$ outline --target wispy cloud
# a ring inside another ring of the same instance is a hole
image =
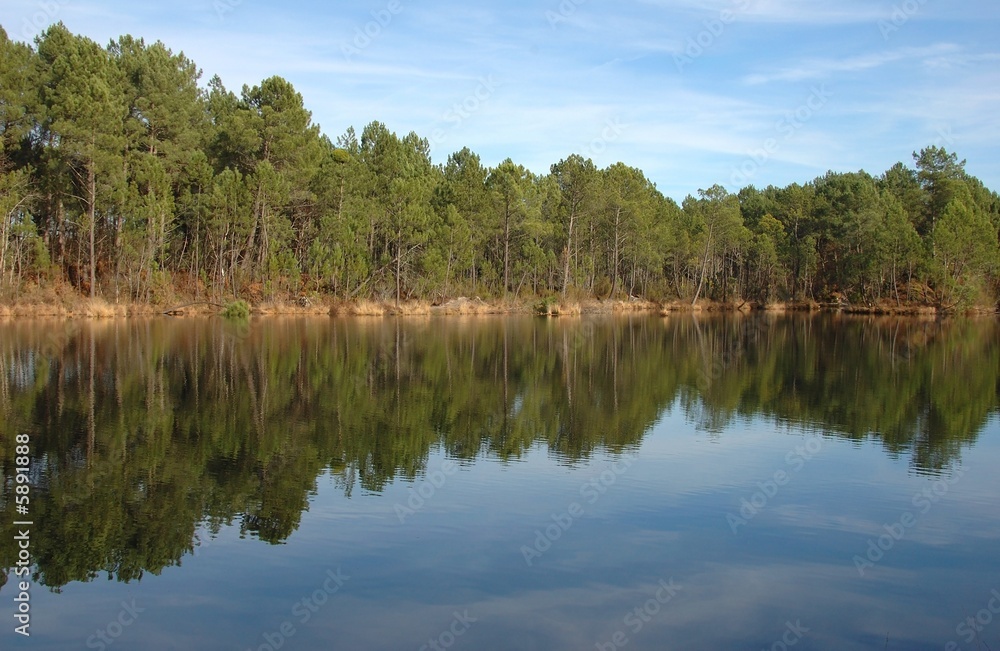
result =
[[[824,108],[777,151],[752,181],[757,185],[804,182],[827,169],[867,169],[875,174],[934,140],[939,128],[948,127],[958,152],[991,187],[1000,189],[1000,126],[1000,72],[995,38],[1000,22],[993,0],[966,0],[959,9],[928,4],[899,30],[888,47],[879,34],[878,22],[889,18],[898,0],[817,3],[813,0],[624,0],[620,2],[576,1],[566,20],[553,25],[545,12],[560,13],[560,0],[487,0],[473,5],[455,0],[399,0],[400,9],[357,56],[346,57],[343,49],[389,2],[374,0],[344,6],[309,0],[286,0],[279,5],[245,0],[218,0],[231,9],[220,16],[214,0],[182,0],[170,5],[145,5],[116,0],[5,0],[0,6],[0,23],[16,41],[42,5],[58,5],[56,20],[102,44],[124,32],[162,42],[192,58],[208,78],[217,73],[232,90],[277,74],[292,82],[330,138],[378,119],[403,134],[411,130],[428,138],[444,123],[448,135],[431,144],[435,162],[468,145],[492,166],[509,157],[539,173],[571,152],[584,151],[612,118],[629,126],[612,143],[588,153],[602,166],[619,160],[638,167],[675,199],[727,178],[733,165],[775,133],[775,123],[802,104],[811,86],[826,83],[837,94]],[[474,92],[481,76],[492,75],[499,84],[478,109],[455,125],[447,112]],[[679,72],[673,57],[707,34],[712,37],[702,56]],[[722,11],[732,11],[735,19],[718,32]]]
[[[1000,53],[993,52],[981,53],[963,53],[959,53],[927,58],[924,62],[927,67],[936,69],[947,70],[958,68],[970,68],[985,64],[989,64],[1000,61]]]
[[[794,82],[825,78],[841,73],[854,73],[872,70],[903,61],[915,61],[927,62],[939,60],[942,55],[952,54],[960,51],[959,46],[948,43],[919,48],[911,47],[837,59],[816,59],[808,60],[796,66],[782,69],[768,73],[755,73],[744,78],[745,83],[753,85],[775,82]]]
[[[869,2],[858,0],[846,0],[835,3],[817,3],[812,0],[640,0],[641,2],[666,9],[684,11],[700,15],[717,15],[723,11],[731,11],[739,14],[741,20],[782,25],[825,25],[863,23],[876,21],[885,15],[885,10]]]

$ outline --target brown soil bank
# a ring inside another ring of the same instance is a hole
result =
[[[633,312],[658,312],[661,304],[645,301],[634,300],[626,301],[545,301],[505,300],[487,301],[477,297],[473,299],[462,297],[439,303],[417,301],[407,301],[397,305],[393,302],[361,301],[338,303],[329,310],[332,315],[365,316],[420,316],[443,315],[493,315],[536,314],[548,316],[576,316],[584,314],[609,314]]]
[[[557,299],[499,300],[460,297],[442,302],[416,301],[401,302],[364,300],[350,301],[330,301],[302,298],[292,301],[272,301],[253,304],[250,309],[254,315],[350,316],[367,317],[461,315],[465,316],[531,314],[558,317],[603,314],[647,313],[665,315],[673,313],[728,313],[757,311],[782,312],[807,312],[828,311],[849,314],[890,315],[931,315],[957,312],[928,305],[852,305],[837,303],[797,302],[762,304],[752,302],[724,303],[703,300],[693,304],[688,301],[654,302],[640,299],[618,300],[561,300]],[[101,298],[86,298],[74,293],[59,294],[53,293],[46,296],[0,303],[0,318],[62,317],[67,318],[119,318],[167,314],[171,316],[203,316],[221,313],[225,306],[221,302],[194,301],[177,304],[127,304],[113,303]],[[996,314],[995,307],[977,307],[959,311],[968,314]]]

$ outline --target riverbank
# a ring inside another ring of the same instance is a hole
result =
[[[308,316],[346,316],[369,317],[455,315],[505,315],[546,313],[552,316],[566,316],[601,313],[656,312],[661,310],[661,304],[645,301],[566,301],[549,303],[542,311],[538,301],[508,300],[487,301],[480,299],[459,298],[442,303],[434,303],[427,301],[404,301],[397,305],[394,301],[361,300],[357,301],[267,301],[250,305],[251,314],[261,316],[293,315]],[[0,318],[60,317],[65,318],[121,318],[166,315],[177,317],[204,316],[221,313],[226,305],[213,301],[190,301],[179,304],[112,303],[102,298],[74,297],[53,301],[0,302]]]
[[[650,313],[665,316],[678,313],[791,312],[836,312],[848,314],[923,316],[956,312],[924,304],[900,304],[856,305],[808,301],[762,304],[753,302],[725,303],[703,300],[694,303],[680,300],[661,302],[635,298],[610,300],[571,300],[554,297],[545,299],[492,299],[460,297],[438,302],[411,300],[397,304],[391,300],[381,301],[365,299],[348,301],[326,298],[301,297],[288,301],[263,301],[249,305],[251,314],[259,316],[340,316],[373,317],[455,315],[467,316],[531,314],[558,317],[600,314]],[[203,300],[191,299],[178,303],[115,303],[102,298],[88,298],[73,292],[52,292],[27,296],[14,301],[0,301],[0,318],[56,317],[61,318],[121,318],[163,315],[181,317],[218,315],[225,309],[226,299]],[[961,311],[970,314],[996,314],[996,307],[982,306]]]
[[[655,313],[663,311],[663,304],[639,299],[623,300],[588,300],[582,301],[560,300],[522,300],[511,299],[485,300],[481,298],[461,297],[441,302],[419,301],[403,301],[397,305],[394,301],[359,300],[355,301],[335,301],[329,304],[315,304],[310,301],[265,303],[251,306],[251,313],[258,315],[309,315],[328,314],[332,316],[376,317],[413,316],[465,316],[516,315],[575,316],[590,314]]]

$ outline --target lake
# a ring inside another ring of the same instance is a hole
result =
[[[0,639],[4,649],[414,649],[908,649],[1000,649],[1000,329],[994,319],[935,319],[755,314],[729,317],[666,317],[335,319],[195,320],[17,321],[0,324],[0,455],[2,471]],[[14,632],[26,603],[30,638]]]

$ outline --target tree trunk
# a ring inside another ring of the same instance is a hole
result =
[[[706,245],[706,249],[701,271],[699,283],[692,301],[692,306],[696,305],[701,293],[706,275],[708,262],[711,249],[712,230],[710,228]]]
[[[614,227],[614,238],[611,273],[612,277],[612,284],[609,298],[613,299],[617,290],[619,265],[619,229],[620,225],[621,207],[616,208]]]
[[[563,284],[561,294],[565,296],[567,292],[570,270],[570,259],[572,250],[574,222],[575,222],[575,208],[571,210],[570,215],[568,229],[568,234],[564,266]]]
[[[400,279],[401,269],[401,231],[397,230],[396,245],[395,276],[396,291],[395,296],[395,304],[398,309],[400,303],[401,289],[401,283]]]
[[[503,292],[505,298],[507,296],[509,285],[509,254],[510,232],[510,210],[509,205],[505,208],[504,229],[504,242],[503,265],[504,269],[503,274]]]
[[[94,169],[94,162],[90,161],[88,165],[87,174],[88,216],[90,222],[89,243],[90,267],[90,297],[94,298],[96,294],[96,265],[95,246],[96,224],[96,177]]]

